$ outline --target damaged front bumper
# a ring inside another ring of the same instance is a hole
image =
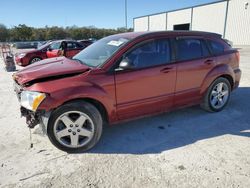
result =
[[[40,124],[40,128],[41,127],[43,132],[46,133],[47,133],[47,126],[50,115],[50,112],[46,112],[45,110],[37,110],[33,111],[26,108],[22,106],[21,106],[20,111],[21,113],[21,117],[26,117],[26,122],[29,128],[33,128],[37,125]],[[15,93],[16,93],[18,101],[21,103],[21,94],[24,90],[22,86],[20,85],[15,81],[14,81],[14,85],[13,83]],[[15,80],[15,75],[13,75],[14,80]]]
[[[39,124],[44,134],[47,134],[47,127],[49,119],[51,112],[48,112],[41,110],[34,112],[27,109],[23,107],[20,108],[21,115],[22,117],[26,117],[26,122],[29,128],[33,128]]]

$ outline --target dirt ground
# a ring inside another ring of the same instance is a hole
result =
[[[240,88],[232,94],[228,107],[220,113],[208,113],[202,110],[198,106],[168,113],[150,118],[146,118],[113,126],[105,127],[104,133],[98,145],[89,152],[80,154],[68,154],[57,149],[50,143],[47,137],[40,134],[38,129],[32,131],[34,147],[30,149],[29,130],[26,126],[24,118],[20,118],[19,105],[12,87],[12,73],[5,72],[2,59],[0,61],[0,183],[0,187],[189,187],[242,187],[246,188],[250,187],[250,61],[250,48],[242,48],[241,53],[241,68],[243,72]]]

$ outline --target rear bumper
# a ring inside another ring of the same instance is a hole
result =
[[[242,71],[239,69],[235,69],[234,72],[235,76],[235,80],[233,89],[235,89],[239,87],[239,85],[241,77]]]

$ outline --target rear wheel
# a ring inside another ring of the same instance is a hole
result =
[[[70,153],[75,152],[85,151],[91,148],[99,141],[102,131],[102,127],[103,121],[100,112],[96,108],[96,107],[89,103],[85,102],[72,102],[74,103],[69,103],[62,106],[55,110],[51,115],[48,125],[48,134],[49,138],[54,145],[58,148],[62,150]]]
[[[225,78],[220,77],[213,82],[208,89],[208,90],[203,100],[202,107],[204,109],[210,112],[217,112],[223,110],[223,109],[227,104],[229,100],[231,92],[231,86],[228,80]]]

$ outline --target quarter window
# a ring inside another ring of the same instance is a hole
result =
[[[224,51],[224,47],[221,43],[214,41],[209,41],[211,48],[213,54],[215,55],[222,54]]]
[[[177,42],[178,60],[188,60],[200,58],[209,56],[209,52],[206,45],[205,45],[203,41],[198,39],[193,39],[187,38],[185,39],[178,39]]]
[[[147,43],[140,46],[128,53],[125,57],[131,61],[134,64],[135,68],[142,68],[160,65],[162,64],[169,63],[171,60],[170,51],[170,47],[169,40],[165,39],[163,40],[156,40],[148,42]]]

